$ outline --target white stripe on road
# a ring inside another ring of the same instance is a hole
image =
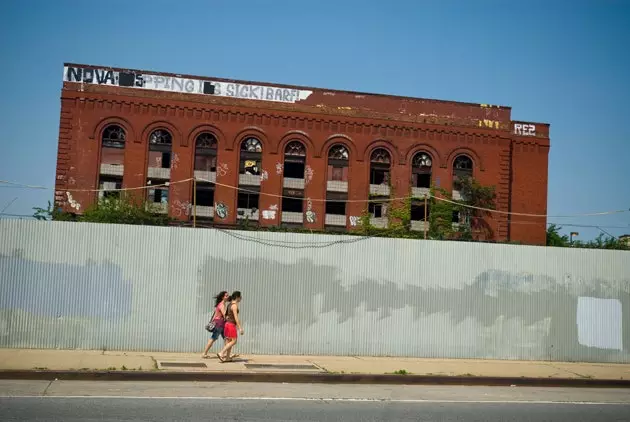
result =
[[[552,401],[530,400],[460,400],[420,399],[354,398],[319,398],[297,397],[215,397],[191,396],[187,397],[177,396],[91,396],[76,396],[78,395],[66,396],[4,395],[0,395],[0,398],[27,398],[50,399],[112,399],[153,400],[201,400],[216,401],[220,400],[263,401],[319,401],[342,402],[373,402],[396,403],[439,403],[454,404],[458,403],[473,404],[557,404],[594,405],[630,405],[630,402],[600,402],[578,401]]]

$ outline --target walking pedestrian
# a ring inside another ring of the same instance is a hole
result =
[[[224,336],[226,340],[226,343],[224,347],[217,355],[220,361],[224,362],[232,360],[230,354],[238,339],[238,334],[243,335],[244,331],[241,324],[239,316],[240,309],[240,303],[242,300],[242,295],[240,291],[234,291],[230,297],[225,317]]]
[[[224,331],[225,319],[227,302],[229,299],[229,295],[227,291],[221,291],[215,298],[214,311],[209,324],[213,324],[211,332],[211,337],[207,343],[201,358],[208,358],[208,353],[210,349],[219,337],[222,336],[225,340]]]

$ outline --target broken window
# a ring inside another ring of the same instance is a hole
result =
[[[149,202],[156,204],[168,204],[169,187],[164,185],[164,183],[158,180],[149,180],[147,184],[149,186],[156,186],[153,188],[148,188],[148,198]]]
[[[112,148],[123,149],[125,146],[126,134],[123,128],[117,125],[109,125],[103,130],[102,139],[102,146],[105,148]]]
[[[262,165],[262,144],[258,139],[251,137],[246,139],[241,143],[239,172],[241,174],[260,175],[262,170],[261,163]]]
[[[337,144],[331,147],[328,154],[328,165],[329,169],[328,174],[328,180],[341,181],[347,181],[349,153],[347,148],[343,145]]]
[[[285,148],[284,165],[283,173],[284,177],[291,178],[303,179],[305,172],[306,149],[302,142],[293,140],[289,142]]]
[[[216,137],[211,133],[205,132],[197,136],[195,143],[195,159],[194,170],[209,172],[216,172],[217,154],[217,142]]]
[[[368,211],[372,218],[379,218],[386,217],[387,215],[387,205],[386,203],[374,202],[370,202],[368,205]]]
[[[383,148],[377,148],[372,152],[370,162],[370,184],[377,185],[385,185],[389,184],[390,176],[391,157],[388,151]]]
[[[426,152],[422,152],[422,151],[415,154],[412,160],[412,186],[419,188],[431,188],[432,160],[430,156]]]
[[[126,136],[124,129],[117,125],[109,125],[102,131],[101,144],[101,152],[99,172],[99,189],[110,189],[114,186],[122,186],[122,177],[124,161],[124,151]],[[99,197],[104,198],[119,197],[119,191],[100,191]]]
[[[124,129],[117,125],[109,125],[103,130],[102,137],[101,164],[120,165],[124,165],[124,151],[126,135]]]
[[[453,166],[453,190],[460,190],[461,186],[459,183],[459,179],[462,178],[472,177],[473,173],[473,162],[471,158],[465,155],[460,155],[455,158]]]
[[[414,221],[425,221],[425,207],[424,202],[412,202],[411,207],[411,220]],[[431,209],[427,207],[426,214],[428,220],[428,218]]]
[[[214,186],[207,184],[203,184],[197,183],[196,190],[196,205],[199,206],[211,207],[214,206]]]
[[[303,198],[295,197],[282,197],[282,211],[290,212],[294,212],[303,213]]]
[[[345,201],[336,200],[328,199],[325,204],[326,214],[339,215],[345,215],[346,213],[346,206]]]
[[[122,184],[122,180],[118,178],[108,177],[101,177],[99,184],[99,198],[120,198],[121,194]]]
[[[171,165],[172,135],[167,130],[161,129],[157,129],[152,132],[149,138],[149,158],[148,167],[170,169]]]
[[[248,209],[254,211],[258,209],[259,205],[259,194],[257,193],[239,192],[237,200],[237,209]]]

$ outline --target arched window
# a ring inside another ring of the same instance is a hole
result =
[[[460,187],[458,181],[462,178],[467,178],[472,177],[473,173],[473,161],[469,156],[465,155],[460,155],[455,158],[453,164],[453,189],[458,191]]]
[[[125,130],[118,125],[113,124],[105,127],[102,133],[99,184],[99,197],[108,197],[119,196],[120,191],[113,189],[118,189],[122,188],[122,179],[124,172],[124,152],[126,136]]]
[[[194,200],[196,200],[195,206],[200,207],[214,207],[214,189],[215,187],[213,183],[216,179],[217,153],[217,139],[211,132],[203,132],[196,137],[195,144],[195,165],[194,163],[195,177],[197,178],[196,189]],[[199,212],[197,215],[202,215],[208,210],[204,208],[198,208]]]
[[[391,157],[388,151],[383,148],[376,148],[372,153],[370,159],[370,184],[375,185],[386,185],[389,183],[390,177]]]
[[[261,173],[262,144],[258,139],[251,137],[242,141],[240,152],[240,174],[260,175]]]
[[[328,154],[328,180],[337,181],[347,181],[349,153],[347,147],[341,144],[336,144],[331,147]]]
[[[212,172],[216,172],[217,156],[217,138],[211,133],[205,132],[198,135],[195,142],[195,165],[194,169],[197,171]]]
[[[421,188],[431,188],[432,163],[432,159],[430,155],[425,152],[421,151],[414,155],[412,162],[412,187]]]
[[[473,162],[471,158],[465,155],[460,155],[455,158],[453,168],[453,175],[460,177],[471,177],[473,173]]]
[[[291,140],[285,145],[284,153],[283,176],[284,174],[283,187],[282,209],[283,213],[282,216],[283,222],[302,222],[304,209],[304,196],[305,174],[306,148],[302,142],[298,140]],[[298,213],[299,217],[295,217],[289,213]]]
[[[162,129],[155,129],[149,136],[149,149],[148,172],[149,179],[147,181],[147,185],[160,185],[148,190],[148,197],[149,201],[157,205],[157,210],[161,213],[168,213],[168,205],[169,187],[164,185],[166,180],[170,180],[170,175],[172,147],[172,135],[168,130]]]
[[[328,172],[326,211],[326,225],[342,226],[346,226],[346,205],[348,188],[349,152],[346,146],[342,144],[335,144],[328,150]]]
[[[258,220],[259,198],[258,189],[260,189],[260,184],[263,179],[264,175],[262,168],[262,143],[256,137],[248,137],[241,142],[240,150],[239,169],[239,185],[248,185],[247,191],[239,191],[237,198],[237,218],[241,219]]]
[[[172,136],[169,131],[162,129],[157,129],[150,134],[149,141],[149,168],[157,168],[170,169],[171,165]]]
[[[284,177],[302,179],[304,178],[306,155],[306,149],[303,143],[294,139],[286,145],[284,153],[284,172],[283,170]]]

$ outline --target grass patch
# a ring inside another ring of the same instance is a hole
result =
[[[398,375],[406,375],[410,374],[409,372],[404,369],[399,369],[401,370],[394,371],[393,374]]]

